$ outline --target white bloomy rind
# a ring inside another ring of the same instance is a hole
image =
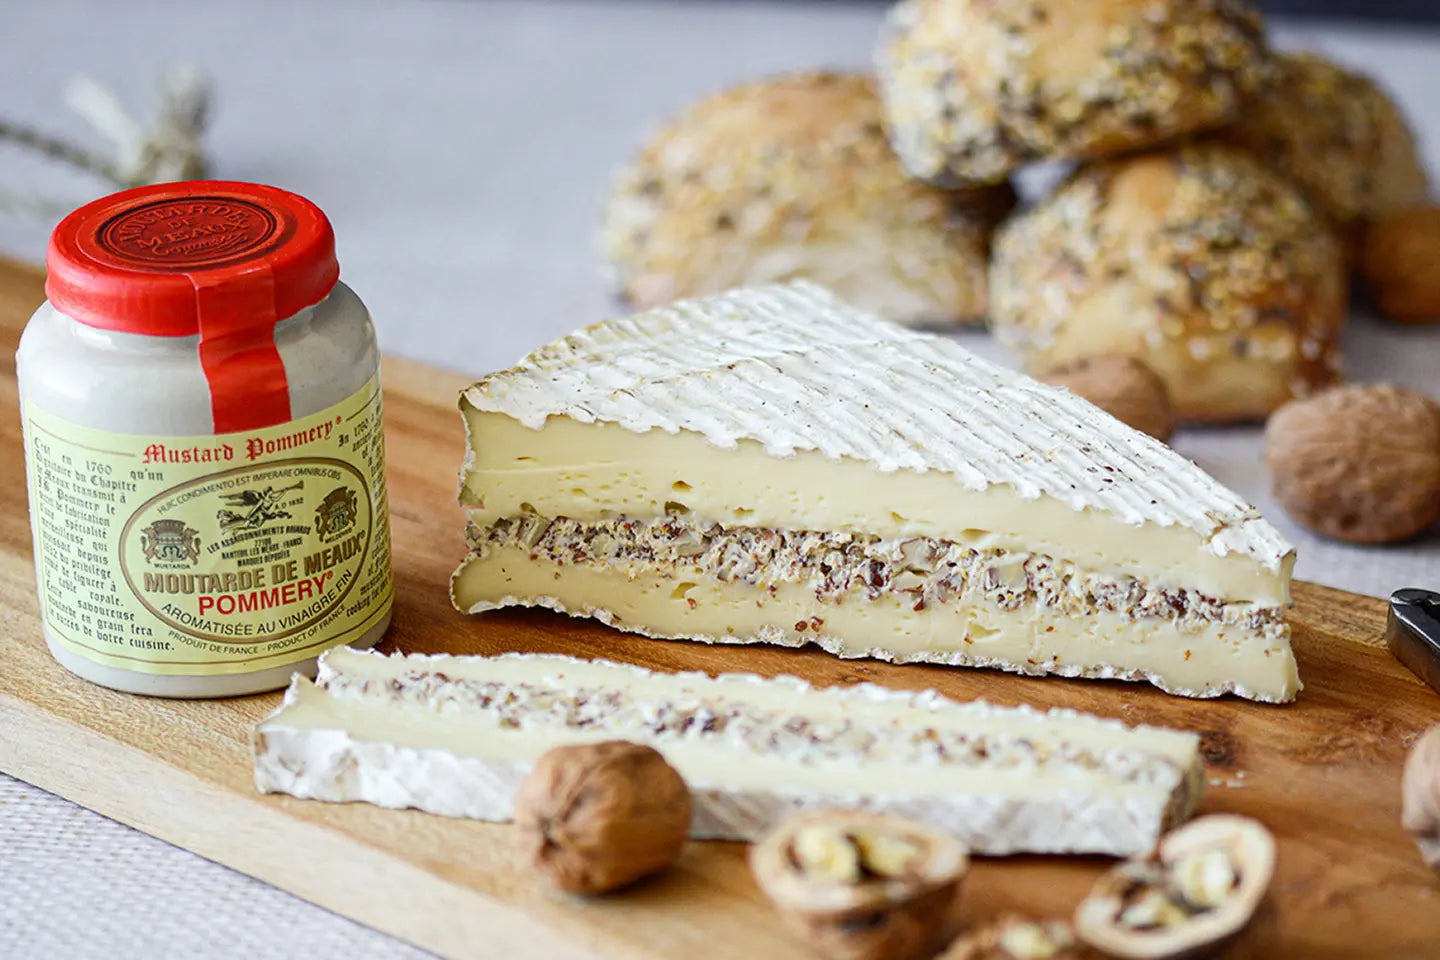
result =
[[[491,821],[510,820],[515,790],[538,756],[553,745],[618,738],[652,744],[680,770],[695,794],[692,837],[753,840],[795,810],[823,806],[858,808],[912,817],[953,833],[979,853],[998,855],[1027,852],[1135,855],[1150,850],[1163,832],[1192,813],[1204,782],[1194,733],[1133,726],[1080,713],[951,701],[932,691],[898,692],[868,684],[845,688],[814,688],[793,677],[766,679],[750,675],[661,674],[626,665],[553,656],[509,654],[495,657],[391,656],[339,649],[324,656],[316,684],[296,676],[279,710],[257,726],[254,742],[257,789],[332,802],[358,801]],[[666,709],[697,710],[725,718],[740,710],[808,722],[872,746],[822,748],[800,736],[760,748],[733,735],[686,725],[682,732],[654,728]],[[940,736],[984,737],[998,752],[980,761],[901,757],[916,730],[937,730]],[[575,717],[573,690],[617,691],[634,709],[629,717],[579,724],[556,721],[556,715]],[[542,692],[533,715],[509,726],[475,697],[481,686],[492,693],[522,686],[521,699]],[[1099,760],[1075,762],[1072,750]]]
[[[969,491],[1007,485],[1026,501],[1048,496],[1078,511],[1097,510],[1132,526],[1182,527],[1195,532],[1214,556],[1243,555],[1273,573],[1284,569],[1294,550],[1252,506],[1165,445],[1101,413],[1081,398],[979,358],[952,340],[889,324],[848,306],[820,286],[801,282],[736,290],[709,299],[683,301],[642,314],[599,323],[533,352],[513,368],[490,375],[463,393],[464,403],[476,410],[501,413],[536,431],[552,416],[584,423],[614,423],[633,433],[691,431],[724,450],[755,440],[774,458],[815,450],[831,460],[857,460],[885,472],[945,473]]]

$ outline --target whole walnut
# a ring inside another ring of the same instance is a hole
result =
[[[1415,839],[1425,862],[1435,870],[1440,872],[1440,725],[1426,731],[1409,751],[1404,769],[1402,787],[1402,825]]]
[[[625,741],[556,747],[543,754],[517,791],[514,804],[514,820],[522,852],[559,890],[590,895],[618,889],[670,866],[681,852],[690,823],[693,800],[681,775],[654,748]]]
[[[1380,311],[1389,318],[1410,323],[1440,322],[1440,206],[1423,206],[1404,211],[1381,220],[1369,228],[1362,242],[1361,271]]]
[[[1328,390],[1310,398],[1290,402],[1271,416],[1266,427],[1267,461],[1274,495],[1297,522],[1325,536],[1356,543],[1386,543],[1414,537],[1440,519],[1440,406],[1422,394],[1385,385],[1351,385]]]
[[[1162,441],[1167,441],[1174,431],[1175,418],[1166,387],[1160,377],[1144,363],[1131,357],[1111,354],[1086,358],[1052,368],[1038,376],[1041,380],[1052,385],[1064,387],[1130,426]]]

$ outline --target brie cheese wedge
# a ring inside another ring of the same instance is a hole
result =
[[[1289,701],[1301,689],[1284,616],[1294,551],[1253,508],[1180,455],[1070,393],[985,362],[950,340],[885,323],[850,309],[818,286],[797,283],[734,291],[596,325],[547,346],[469,388],[460,400],[470,441],[459,494],[469,513],[469,557],[452,580],[453,601],[467,613],[525,604],[591,617],[643,636],[722,642],[814,643],[837,655],[1000,668],[1020,673],[1145,680],[1173,693],[1208,698],[1229,692],[1265,701]]]
[[[517,784],[543,752],[557,745],[620,739],[654,746],[683,775],[694,795],[694,837],[752,840],[799,808],[844,807],[906,815],[953,833],[977,853],[1093,853],[1126,856],[1148,851],[1164,831],[1191,815],[1204,784],[1196,734],[1152,727],[1135,727],[1072,711],[954,702],[933,692],[899,692],[868,684],[845,688],[814,688],[796,678],[658,673],[627,665],[549,655],[395,656],[337,648],[322,656],[316,683],[296,676],[279,710],[258,725],[253,742],[258,789],[325,801],[356,801],[484,820],[508,821]]]

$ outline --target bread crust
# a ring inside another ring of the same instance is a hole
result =
[[[903,0],[891,12],[877,52],[877,69],[894,148],[913,176],[945,186],[999,181],[1025,162],[1047,158],[1096,158],[1145,147],[1234,120],[1242,102],[1260,90],[1270,64],[1259,13],[1248,0]]]
[[[1303,396],[1338,379],[1338,336],[1347,312],[1347,276],[1339,243],[1292,186],[1244,152],[1212,142],[1127,157],[1083,168],[1048,198],[1004,226],[997,235],[991,275],[993,328],[999,340],[1020,354],[1031,372],[1101,354],[1122,354],[1140,359],[1162,377],[1180,422],[1256,421],[1292,397]]]
[[[924,325],[980,322],[988,309],[987,267],[992,226],[1015,202],[1009,184],[953,194],[909,179],[887,144],[873,78],[863,74],[820,72],[781,77],[733,88],[696,103],[661,129],[619,175],[603,216],[602,251],[614,268],[620,292],[640,309],[741,285],[805,278],[825,284],[846,300],[898,322]]]
[[[1361,73],[1349,71],[1317,54],[1304,52],[1276,55],[1273,83],[1245,112],[1241,120],[1218,134],[1222,139],[1249,150],[1299,186],[1316,209],[1344,231],[1387,217],[1424,201],[1430,185],[1413,134],[1398,106],[1379,85]]]

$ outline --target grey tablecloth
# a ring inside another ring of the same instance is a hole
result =
[[[274,182],[309,195],[333,216],[345,278],[370,304],[389,352],[475,372],[502,366],[541,342],[613,312],[593,257],[594,220],[610,173],[646,129],[694,97],[739,79],[797,68],[866,64],[882,8],[874,4],[742,2],[397,2],[322,0],[229,4],[156,0],[9,0],[0,4],[0,116],[82,138],[85,130],[57,106],[63,83],[76,72],[88,72],[144,104],[159,65],[183,57],[213,73],[219,85],[212,145],[219,176]],[[406,956],[412,949],[14,781],[0,776],[0,957],[105,957]],[[1183,432],[1174,445],[1265,509],[1300,548],[1300,577],[1369,594],[1440,581],[1440,541],[1374,551],[1323,543],[1296,530],[1267,498],[1254,429]],[[1429,157],[1440,157],[1440,30],[1280,26],[1281,44],[1316,47],[1382,77],[1409,109]],[[1432,391],[1440,331],[1406,331],[1361,319],[1348,335],[1349,370],[1357,379],[1386,379]],[[72,206],[95,195],[100,185],[0,147],[0,193],[34,193]],[[50,223],[0,215],[0,252],[40,260]]]

